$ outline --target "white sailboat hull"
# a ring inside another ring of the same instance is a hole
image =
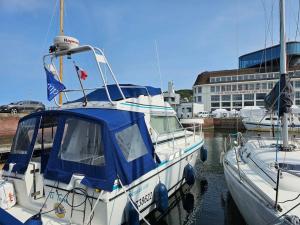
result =
[[[224,172],[227,186],[231,195],[239,209],[240,212],[248,225],[261,225],[268,224],[272,221],[275,221],[278,216],[273,212],[275,211],[270,209],[271,206],[262,199],[255,195],[253,189],[248,185],[246,181],[240,182],[239,176],[236,172],[231,169],[229,165],[224,164]],[[288,224],[286,223],[279,223],[280,224]],[[279,221],[276,221],[277,224]],[[270,223],[273,224],[275,223]]]

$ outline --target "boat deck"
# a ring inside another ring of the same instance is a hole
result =
[[[237,163],[235,151],[228,152],[225,160],[234,172],[238,180],[252,192],[252,194],[260,199],[267,204],[269,209],[274,209],[276,198],[277,168],[275,168],[276,148],[274,140],[266,140],[254,139],[248,141],[245,146],[246,147],[240,149]],[[281,210],[277,211],[278,215],[279,216],[288,211],[292,210],[287,214],[300,216],[300,206],[295,207],[298,204],[300,204],[300,181],[299,170],[285,171],[283,168],[280,175],[278,197],[278,206]],[[279,165],[299,165],[300,157],[300,149],[298,144],[294,142],[296,149],[290,152],[282,151],[278,151],[277,158]],[[294,207],[296,209],[290,210]]]

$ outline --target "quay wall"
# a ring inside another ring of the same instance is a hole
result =
[[[203,128],[206,129],[236,129],[239,131],[244,131],[245,129],[244,124],[243,126],[242,119],[240,118],[205,118]]]
[[[14,135],[17,128],[18,123],[19,119],[26,115],[27,114],[10,115],[12,114],[5,113],[1,113],[0,116],[0,136],[10,136]]]

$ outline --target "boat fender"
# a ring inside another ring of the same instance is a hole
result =
[[[127,225],[137,225],[141,224],[139,222],[139,215],[135,208],[133,206],[131,202],[129,201],[126,206],[125,209],[125,221]]]
[[[188,213],[191,213],[193,211],[194,207],[194,195],[191,193],[186,193],[183,197],[182,201],[183,207]]]
[[[33,216],[28,219],[24,224],[25,225],[43,225],[43,223],[41,219],[41,215],[39,214],[37,214]]]
[[[189,164],[187,164],[184,169],[183,175],[185,179],[187,184],[191,186],[192,185],[195,183],[195,175],[194,168]]]
[[[154,190],[154,199],[156,206],[157,210],[162,213],[166,212],[169,206],[168,197],[168,191],[166,187],[163,183],[158,183],[160,184],[157,184]]]
[[[202,146],[200,150],[200,158],[202,162],[205,162],[207,159],[207,148],[204,146]]]

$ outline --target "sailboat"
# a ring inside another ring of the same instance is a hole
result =
[[[292,105],[292,87],[289,81],[286,68],[285,16],[285,0],[280,0],[280,70],[281,76],[279,81],[265,99],[267,110],[276,111],[281,120],[281,134],[273,138],[267,138],[259,136],[246,139],[239,133],[229,136],[228,143],[228,150],[224,155],[223,159],[224,173],[228,188],[235,202],[248,225],[290,224],[299,224],[300,218],[300,144],[299,139],[288,136],[288,114]]]

